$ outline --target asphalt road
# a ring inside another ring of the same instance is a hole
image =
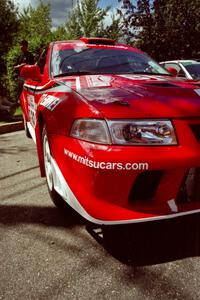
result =
[[[115,299],[125,300],[134,299],[138,300],[151,299],[173,300],[178,299],[200,299],[200,216],[183,218],[162,222],[150,223],[121,227],[109,234],[102,235],[102,228],[96,228],[69,210],[60,211],[52,204],[47,191],[45,179],[40,178],[34,142],[25,138],[24,132],[17,132],[0,136],[0,276],[0,299],[15,299],[20,300],[27,299],[93,299]]]

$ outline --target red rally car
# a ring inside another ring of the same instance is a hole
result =
[[[86,219],[94,223],[108,225],[150,221],[175,217],[200,212],[200,196],[198,190],[200,158],[200,88],[193,83],[189,83],[173,76],[140,50],[126,45],[116,43],[112,40],[99,38],[79,38],[81,40],[52,42],[48,47],[44,65],[26,65],[20,72],[25,81],[21,98],[26,134],[32,137],[36,144],[41,175],[46,176],[49,192],[56,205],[61,205],[64,200]]]

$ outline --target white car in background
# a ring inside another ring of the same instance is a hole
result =
[[[160,62],[160,65],[166,69],[167,69],[170,73],[173,69],[175,73],[175,69],[177,72],[176,74],[174,73],[175,76],[189,79],[194,80],[200,80],[200,62],[199,62],[195,60],[172,60],[174,61],[170,61]]]

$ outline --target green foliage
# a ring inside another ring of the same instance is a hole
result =
[[[19,16],[19,30],[17,38],[15,40],[14,46],[12,47],[6,56],[7,76],[6,81],[10,99],[16,102],[17,100],[17,78],[16,74],[13,69],[15,64],[16,64],[17,58],[20,54],[20,46],[18,42],[23,39],[26,39],[29,43],[29,52],[30,50],[37,59],[39,49],[41,45],[47,44],[52,40],[51,25],[50,8],[50,4],[45,4],[40,0],[38,6],[34,8],[30,6],[24,10]]]
[[[98,8],[98,0],[85,0],[78,4],[78,8],[80,19],[79,18],[80,24],[80,26],[84,36],[90,37],[91,36],[96,36],[97,33],[99,28],[99,24],[103,21],[109,9],[109,6],[104,9]]]
[[[119,17],[116,18],[114,14],[112,16],[112,21],[111,25],[107,26],[106,29],[107,35],[108,37],[117,41],[121,38],[122,34],[121,30],[120,29],[120,23],[121,21]]]
[[[16,112],[15,110],[14,116],[18,117],[16,116],[22,116],[22,108],[21,107],[17,107]]]
[[[44,3],[40,0],[37,7],[35,8],[34,8],[30,5],[25,9],[23,11],[19,16],[20,23],[19,38],[22,39],[32,40],[32,39],[36,40],[37,39],[48,40],[51,35],[51,29],[52,23],[50,15],[50,3],[46,4]]]
[[[188,58],[194,58],[200,55],[200,17],[199,0],[173,0],[161,1],[155,0],[153,8],[154,10],[154,30],[153,34],[155,40],[160,41],[160,46],[157,46],[154,41],[154,49],[157,58],[161,60],[165,59]]]
[[[118,9],[117,10],[118,15],[120,16],[121,24],[121,28],[120,28],[123,34],[123,41],[126,43],[131,43],[131,39],[132,41],[135,37],[135,29],[136,29],[138,25],[136,19],[137,15],[136,10],[136,6],[132,4],[131,0],[120,0],[118,1],[122,3],[120,8]]]
[[[120,17],[116,17],[114,13],[111,16],[111,24],[109,25],[102,24],[102,28],[100,28],[98,36],[101,36],[106,38],[110,38],[116,41],[118,41],[122,36],[123,35],[121,30],[120,27],[120,21],[121,23]]]
[[[7,87],[9,94],[10,100],[14,101],[12,102],[17,102],[17,84],[18,86],[17,79],[17,75],[13,68],[16,63],[17,58],[20,54],[20,49],[18,46],[14,46],[8,53],[6,57],[7,73],[7,75],[5,79],[7,83]]]
[[[7,53],[12,44],[14,38],[16,34],[18,29],[17,10],[14,6],[12,2],[9,0],[0,0],[0,25],[1,31],[0,46],[0,92],[2,93],[3,89],[5,89],[5,87],[3,83],[5,82],[5,78],[6,68],[4,57]]]
[[[80,19],[82,16],[80,15],[80,11],[79,6],[75,6],[77,7],[74,7],[69,15],[68,20],[66,24],[66,29],[68,38],[71,39],[76,39],[83,35],[83,33],[81,29],[80,23]]]
[[[200,17],[199,0],[154,0],[153,2],[149,0],[138,0],[135,7],[133,6],[130,0],[122,0],[122,9],[118,11],[123,19],[122,29],[127,38],[128,43],[132,42],[158,60],[176,59],[185,58],[195,58],[200,56]]]
[[[67,34],[70,39],[76,39],[82,36],[91,37],[103,36],[105,33],[105,29],[103,23],[108,12],[110,8],[108,7],[107,7],[103,9],[98,7],[98,0],[82,0],[79,4],[79,1],[76,6],[73,9],[70,15],[66,24]],[[110,30],[111,32],[111,27]]]
[[[67,39],[67,33],[65,27],[62,25],[60,26],[56,29],[52,31],[52,41],[65,40]]]

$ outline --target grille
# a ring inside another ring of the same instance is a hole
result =
[[[133,185],[129,195],[129,202],[132,202],[136,200],[150,200],[154,197],[157,190],[157,188],[161,180],[164,173],[164,171],[160,170],[153,170],[151,171],[146,171],[140,174],[136,179]]]
[[[198,142],[200,142],[200,124],[191,124],[190,127]]]

